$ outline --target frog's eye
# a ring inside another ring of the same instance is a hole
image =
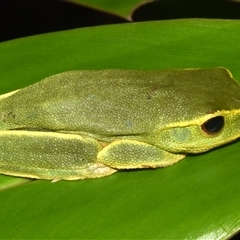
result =
[[[210,135],[214,135],[220,132],[222,129],[224,125],[224,117],[222,116],[219,116],[211,118],[206,121],[201,125],[201,129],[206,133]]]

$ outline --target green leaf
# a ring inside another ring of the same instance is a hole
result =
[[[141,239],[195,239],[199,238],[218,239],[229,237],[239,229],[240,223],[239,203],[240,199],[240,164],[239,149],[240,143],[237,141],[231,144],[203,154],[189,156],[171,167],[153,170],[122,171],[104,178],[75,181],[62,181],[55,183],[43,180],[30,181],[23,184],[24,179],[1,176],[0,184],[4,181],[9,183],[5,189],[0,192],[1,203],[0,232],[1,238],[16,239],[52,238],[73,239]],[[240,21],[220,20],[182,20],[124,24],[78,29],[41,35],[0,43],[0,64],[1,94],[26,86],[52,74],[75,69],[108,69],[112,68],[131,69],[152,69],[207,67],[224,66],[232,72],[235,78],[240,80],[240,49],[238,33],[240,26]],[[21,184],[17,186],[15,180]]]

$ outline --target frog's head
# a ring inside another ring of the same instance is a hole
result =
[[[173,152],[177,152],[196,153],[203,152],[218,146],[225,144],[234,140],[240,137],[240,109],[235,110],[227,111],[218,111],[212,114],[209,114],[201,118],[192,120],[192,121],[180,123],[176,126],[169,126],[161,131],[160,136],[162,142],[161,147],[165,149]]]
[[[174,152],[178,152],[197,153],[205,151],[232,141],[240,137],[240,85],[232,76],[228,70],[223,68],[190,70],[188,74],[178,79],[176,87],[167,103],[172,101],[172,104],[165,113],[169,115],[167,123],[158,133],[157,140],[157,144],[161,144],[161,148]]]

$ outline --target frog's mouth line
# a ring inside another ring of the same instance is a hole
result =
[[[240,143],[240,139],[235,139],[235,140],[228,142],[228,143],[216,146],[204,151],[194,152],[188,152],[187,156],[188,155],[193,156],[198,155],[207,154],[207,152],[210,152],[218,150],[226,147],[230,147],[230,146],[238,143],[239,141]],[[181,153],[183,152],[179,152],[177,153]]]
[[[204,153],[209,151],[213,151],[217,149],[223,148],[229,146],[233,145],[231,144],[237,144],[235,143],[240,142],[239,136],[236,136],[238,137],[232,139],[228,141],[223,141],[225,142],[214,145],[202,148],[202,147],[197,148],[199,147],[188,148],[185,150],[179,149],[179,151],[173,152],[178,153],[183,154],[183,153],[192,155]]]

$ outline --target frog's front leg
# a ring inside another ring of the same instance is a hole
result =
[[[23,131],[17,131],[11,130],[9,131],[0,131],[0,173],[8,175],[41,179],[62,180],[60,179],[71,180],[100,177],[113,174],[116,170],[101,163],[97,163],[97,154],[102,148],[99,142],[93,138],[80,136],[75,134],[70,134],[51,132]]]
[[[175,163],[179,161],[186,156],[182,154],[177,154],[168,152],[155,146],[145,143],[133,140],[117,140],[109,145],[99,152],[98,157],[97,157],[99,161],[113,168],[120,169],[148,168],[166,167]]]

